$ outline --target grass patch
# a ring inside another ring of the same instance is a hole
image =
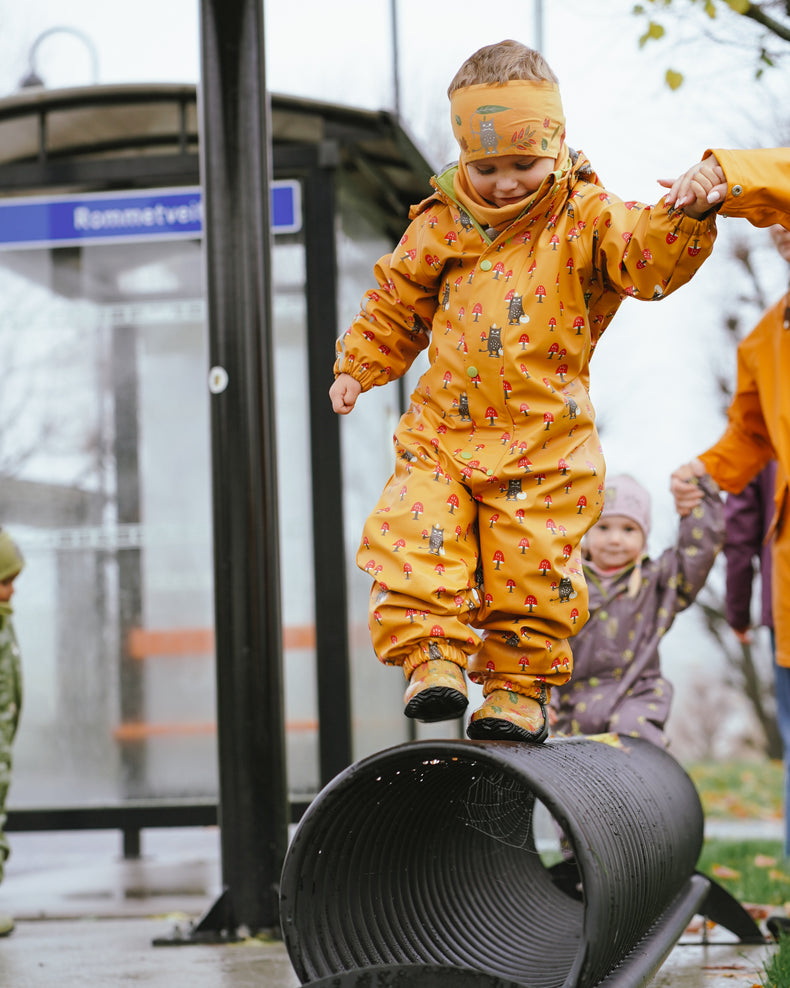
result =
[[[706,816],[711,819],[781,819],[783,815],[784,768],[781,762],[765,760],[757,762],[734,762],[696,763],[684,766],[698,790]]]
[[[790,862],[782,857],[782,842],[766,840],[730,841],[723,840],[708,840],[704,843],[697,869],[714,879],[741,902],[781,907],[790,900]]]
[[[707,820],[781,820],[783,816],[784,786],[784,770],[781,761],[763,761],[697,763],[684,766],[697,788]],[[699,870],[713,878],[741,902],[782,907],[790,900],[790,861],[784,858],[782,842],[778,840],[710,840],[705,841],[698,866]]]
[[[790,937],[780,936],[776,949],[772,951],[770,956],[765,962],[761,982],[764,988],[786,988],[790,983]]]

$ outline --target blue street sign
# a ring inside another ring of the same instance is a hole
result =
[[[45,197],[0,199],[0,250],[65,246],[81,244],[193,238],[202,236],[203,225],[202,193],[199,187]],[[298,232],[302,225],[300,184],[293,180],[271,182],[271,223],[274,234]]]

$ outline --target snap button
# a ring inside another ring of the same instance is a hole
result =
[[[461,457],[462,458],[466,460],[470,460],[472,458],[473,454],[470,450],[466,450],[460,453]]]
[[[732,187],[732,192],[733,196],[739,196],[743,193],[743,189],[741,185],[736,185]]]
[[[492,267],[492,262],[488,259],[484,259],[480,264],[481,270],[485,271],[489,271]]]
[[[478,369],[474,365],[467,367],[466,373],[470,378],[474,378],[478,376]]]

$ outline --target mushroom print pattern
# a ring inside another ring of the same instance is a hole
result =
[[[588,391],[590,357],[623,298],[659,299],[688,281],[710,253],[715,236],[713,220],[695,221],[661,202],[654,206],[622,201],[603,188],[585,156],[572,150],[562,166],[548,176],[520,215],[500,232],[481,227],[459,203],[453,184],[454,168],[433,180],[434,195],[412,208],[411,222],[396,250],[376,264],[377,289],[366,294],[361,312],[338,342],[335,372],[352,374],[366,390],[402,376],[419,353],[427,348],[429,363],[394,434],[395,469],[364,529],[357,562],[372,578],[370,631],[380,661],[403,666],[407,678],[416,666],[437,655],[458,663],[487,693],[501,688],[545,700],[548,687],[568,681],[573,665],[568,640],[587,619],[587,595],[578,548],[583,535],[599,516],[604,488],[604,463]]]

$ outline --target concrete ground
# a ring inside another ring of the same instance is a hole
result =
[[[106,832],[11,835],[13,852],[0,891],[0,912],[11,912],[18,922],[12,936],[0,941],[0,988],[112,988],[125,985],[171,988],[297,988],[299,983],[282,942],[247,939],[237,944],[153,946],[154,939],[170,939],[184,931],[216,901],[219,888],[219,840],[215,828],[149,831],[142,833],[142,859],[125,862],[120,856],[120,834]],[[770,948],[741,945],[728,932],[715,928],[703,946],[700,932],[686,932],[651,984],[651,988],[727,988],[759,985],[763,962]]]

